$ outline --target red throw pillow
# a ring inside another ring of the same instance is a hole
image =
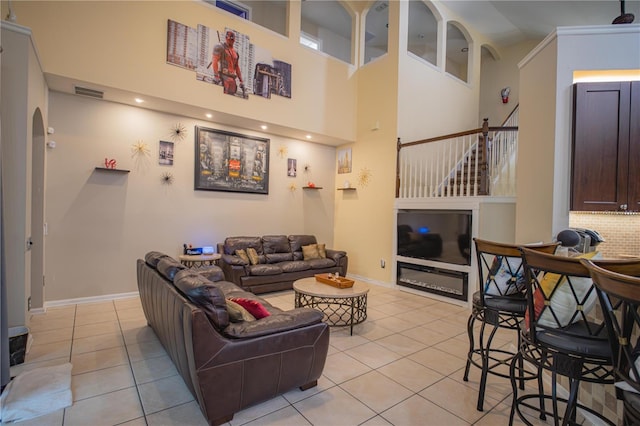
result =
[[[252,315],[257,319],[259,319],[270,316],[270,313],[266,309],[261,303],[257,301],[244,298],[231,298],[231,300],[242,306],[244,308]]]

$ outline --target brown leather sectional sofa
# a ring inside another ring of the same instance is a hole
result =
[[[311,259],[305,259],[302,247],[317,244],[316,236],[312,235],[270,235],[261,237],[251,236],[227,237],[223,243],[218,243],[218,251],[221,255],[219,262],[227,281],[231,281],[241,287],[256,294],[291,289],[294,281],[322,273],[338,273],[342,276],[346,276],[348,264],[348,257],[346,252],[332,249],[325,249],[326,254],[325,258]],[[257,253],[258,261],[255,265],[243,259],[235,253],[239,250],[247,250],[252,247]]]
[[[297,387],[304,390],[316,385],[325,365],[329,342],[329,328],[322,320],[324,314],[311,308],[298,308],[286,312],[229,282],[222,280],[222,271],[216,266],[200,269],[188,269],[173,258],[158,252],[150,252],[143,259],[137,259],[137,278],[141,302],[147,321],[158,337],[197,402],[210,425],[217,425],[230,421],[235,413],[249,406],[271,398]],[[245,298],[260,302],[271,315],[254,321],[230,322],[226,304],[227,298]]]

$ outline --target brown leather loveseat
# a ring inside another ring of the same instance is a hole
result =
[[[325,365],[329,342],[329,328],[322,320],[324,314],[311,308],[300,308],[284,311],[231,283],[222,280],[222,271],[216,266],[200,269],[188,269],[173,258],[158,252],[150,252],[143,259],[137,259],[137,278],[141,302],[147,321],[158,337],[197,402],[210,425],[217,425],[230,421],[235,413],[246,407],[277,396],[296,387],[304,390],[316,385]],[[259,302],[270,315],[256,320],[231,322],[226,300],[238,298]]]
[[[342,276],[346,276],[348,264],[348,257],[346,252],[327,248],[322,244],[318,244],[315,235],[268,235],[262,237],[250,236],[227,237],[223,243],[218,243],[218,251],[221,255],[219,262],[227,281],[231,281],[241,287],[256,294],[291,289],[294,281],[322,273],[337,273]],[[238,251],[248,252],[255,249],[255,259],[243,259],[238,255]],[[315,256],[307,249],[314,245],[322,247]]]

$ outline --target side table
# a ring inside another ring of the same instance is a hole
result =
[[[209,265],[217,265],[218,261],[222,255],[215,253],[208,255],[180,255],[179,259],[182,264],[190,268],[197,268]]]

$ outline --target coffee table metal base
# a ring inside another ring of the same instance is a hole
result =
[[[367,304],[367,294],[350,297],[328,296],[322,296],[306,294],[295,291],[295,307],[311,307],[319,310],[325,314],[325,322],[331,326],[349,326],[351,336],[353,333],[353,326],[366,320],[367,316],[366,310]]]

